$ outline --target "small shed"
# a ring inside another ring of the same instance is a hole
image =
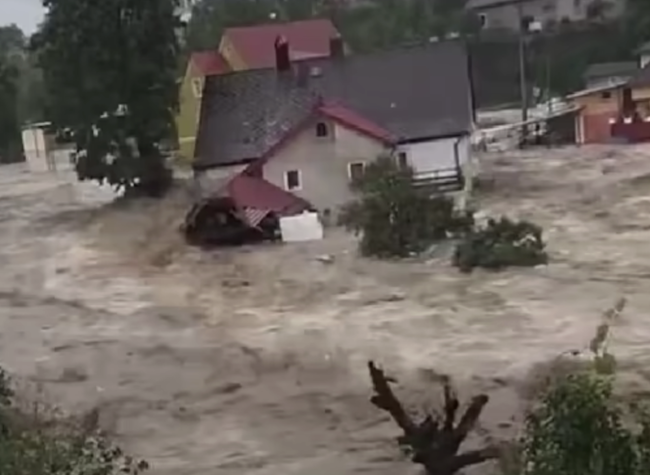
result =
[[[26,125],[22,128],[22,138],[23,148],[27,165],[29,170],[34,173],[47,172],[53,172],[71,170],[73,166],[71,158],[71,148],[57,144],[54,133],[50,131],[51,123],[47,122],[40,122]]]

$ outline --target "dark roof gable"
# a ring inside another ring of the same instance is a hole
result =
[[[196,166],[213,166],[245,162],[262,157],[308,116],[322,103],[337,103],[370,121],[401,140],[464,134],[470,131],[472,123],[471,87],[468,60],[464,45],[459,41],[444,41],[362,55],[353,55],[342,58],[322,58],[293,62],[292,71],[280,72],[270,68],[232,73],[208,78],[205,85],[196,151]]]
[[[585,79],[590,80],[617,76],[630,77],[634,75],[638,70],[637,62],[617,62],[595,63],[588,66],[584,74]]]

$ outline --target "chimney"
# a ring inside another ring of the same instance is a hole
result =
[[[276,67],[277,71],[282,72],[291,70],[291,65],[289,51],[289,44],[286,38],[282,36],[278,36],[275,41],[274,47],[275,49],[275,55]]]
[[[341,58],[345,55],[343,39],[339,34],[330,38],[329,42],[330,52],[330,57],[335,58]]]

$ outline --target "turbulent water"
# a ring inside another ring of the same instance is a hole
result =
[[[553,262],[547,267],[465,276],[450,267],[443,248],[436,257],[405,263],[383,263],[357,258],[352,238],[336,230],[316,244],[259,246],[205,253],[184,247],[177,230],[188,200],[181,189],[164,202],[112,203],[112,192],[76,182],[69,176],[31,175],[16,166],[0,167],[0,362],[15,374],[27,391],[42,390],[40,396],[72,412],[99,406],[102,424],[132,451],[152,462],[154,475],[297,474],[409,473],[411,468],[394,447],[395,427],[367,402],[368,384],[364,361],[376,357],[401,381],[399,392],[416,407],[437,402],[436,373],[451,373],[465,393],[482,389],[492,395],[481,432],[507,438],[515,431],[529,369],[565,351],[586,346],[603,311],[622,295],[630,301],[623,318],[614,330],[613,349],[623,361],[630,390],[645,391],[648,382],[641,368],[649,361],[650,312],[650,153],[639,147],[585,147],[481,157],[482,213],[504,213],[530,219],[544,226]],[[332,264],[317,258],[325,254],[333,256]]]

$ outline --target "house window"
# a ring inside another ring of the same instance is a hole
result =
[[[407,168],[408,166],[407,152],[399,152],[397,157],[398,159],[398,166],[401,168]]]
[[[610,99],[611,97],[611,91],[603,91],[601,94],[601,98],[604,99]]]
[[[350,181],[354,182],[359,180],[363,177],[365,168],[365,162],[356,162],[348,164],[348,173]]]
[[[193,93],[195,98],[200,98],[202,97],[203,87],[203,80],[200,78],[193,78],[192,81],[192,85]]]
[[[482,29],[488,27],[488,17],[486,13],[479,13],[478,16],[479,24]]]
[[[328,127],[326,123],[322,122],[318,122],[316,125],[316,136],[319,137],[324,137],[328,136]]]
[[[290,191],[295,190],[299,190],[301,187],[301,178],[299,170],[290,170],[285,173],[285,188]]]

